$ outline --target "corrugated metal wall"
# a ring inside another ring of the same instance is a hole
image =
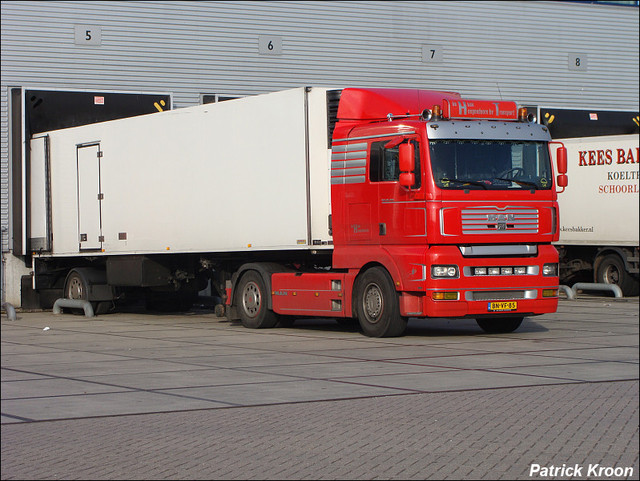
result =
[[[44,87],[54,89],[108,90],[173,92],[175,108],[199,103],[201,94],[246,95],[306,85],[329,86],[394,86],[455,90],[467,97],[505,98],[527,104],[619,110],[638,109],[638,8],[548,1],[406,1],[260,1],[256,2],[116,1],[2,1],[2,82],[2,200],[2,231],[9,229],[9,202],[7,93],[10,86]],[[91,42],[81,38],[85,29],[91,29]],[[7,232],[3,232],[3,248],[8,246]],[[571,65],[580,56],[581,66]]]

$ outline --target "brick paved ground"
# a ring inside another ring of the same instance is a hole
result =
[[[543,466],[584,465],[583,479],[589,464],[634,468],[632,479],[638,479],[638,381],[627,381],[405,395],[339,401],[222,409],[2,425],[2,479],[527,479],[532,462]]]
[[[1,479],[570,479],[638,479],[639,438],[638,304],[636,300],[587,299],[561,302],[557,313],[529,319],[513,334],[487,336],[470,320],[411,320],[407,336],[393,339],[371,339],[327,321],[309,321],[294,329],[248,330],[202,312],[162,316],[139,313],[121,313],[92,319],[47,313],[20,313],[17,321],[2,320]],[[542,468],[581,467],[579,476],[547,475],[528,476],[534,463]],[[621,476],[588,474],[590,465],[607,468],[634,469]]]

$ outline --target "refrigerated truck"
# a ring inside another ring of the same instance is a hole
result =
[[[558,240],[557,188],[566,185],[566,149],[550,149],[548,128],[528,120],[526,113],[513,102],[463,99],[458,93],[413,89],[354,88],[334,89],[306,87],[44,133],[31,139],[30,222],[34,291],[57,290],[67,298],[91,301],[97,309],[144,294],[151,304],[170,300],[187,305],[209,281],[222,300],[218,312],[252,329],[288,325],[297,317],[328,316],[347,323],[356,320],[366,336],[402,336],[410,317],[474,318],[486,332],[511,332],[519,327],[524,317],[556,311],[558,299],[558,254],[552,243]]]
[[[571,183],[558,197],[560,212],[560,234],[557,244],[560,254],[562,276],[568,278],[581,272],[590,273],[593,282],[618,285],[625,296],[638,296],[639,248],[639,143],[637,134],[566,138],[561,139],[567,150],[568,167]]]

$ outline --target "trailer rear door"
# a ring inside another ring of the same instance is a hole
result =
[[[101,152],[99,143],[77,145],[78,206],[78,226],[80,250],[101,250],[103,241],[101,223],[101,212],[102,196],[100,184],[100,170]]]

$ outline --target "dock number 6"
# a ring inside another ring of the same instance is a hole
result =
[[[282,36],[274,36],[260,35],[258,40],[259,44],[259,54],[264,55],[282,55]]]

